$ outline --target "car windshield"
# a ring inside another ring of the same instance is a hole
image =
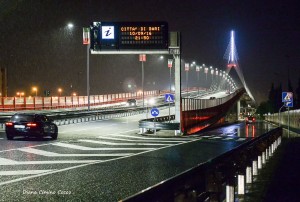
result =
[[[13,116],[12,115],[11,121],[18,122],[29,122],[34,120],[34,116],[30,115],[22,114],[18,114]]]

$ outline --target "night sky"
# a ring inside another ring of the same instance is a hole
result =
[[[82,43],[82,27],[87,27],[94,21],[110,22],[125,21],[166,21],[169,25],[169,31],[180,31],[182,35],[182,60],[189,62],[193,61],[225,70],[227,61],[223,58],[230,38],[230,30],[236,30],[236,45],[239,58],[239,63],[246,81],[255,99],[259,102],[266,100],[272,82],[277,86],[282,82],[283,90],[287,90],[288,71],[295,91],[298,86],[298,80],[300,76],[300,4],[295,1],[233,1],[221,0],[217,1],[199,0],[150,0],[146,1],[128,0],[0,0],[0,67],[6,67],[8,80],[8,96],[14,96],[17,91],[25,91],[27,96],[33,94],[31,90],[32,86],[38,86],[40,96],[44,90],[51,90],[51,95],[57,95],[57,88],[61,87],[64,95],[70,95],[73,91],[86,96],[86,47]],[[90,55],[90,76],[91,94],[95,95],[128,91],[127,86],[129,82],[139,90],[141,83],[141,66],[137,55]],[[160,60],[158,55],[148,56],[145,66],[145,89],[167,89],[169,81],[167,63],[167,59]],[[191,73],[189,78],[190,85],[196,85],[196,75]],[[203,74],[201,80],[201,86],[209,85]],[[75,26],[73,30],[69,30],[65,27],[71,21]],[[183,75],[181,84],[185,85],[185,76]]]

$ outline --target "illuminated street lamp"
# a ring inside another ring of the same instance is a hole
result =
[[[32,90],[32,91],[36,92],[35,93],[37,97],[37,87],[33,87]]]
[[[24,96],[25,93],[23,92],[18,92],[15,94],[21,98],[23,96]]]
[[[61,88],[58,88],[59,96],[61,96],[62,90]]]
[[[67,25],[68,29],[72,29],[74,26],[74,24],[72,23],[68,23]]]

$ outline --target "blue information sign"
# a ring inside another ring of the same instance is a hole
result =
[[[174,95],[172,94],[165,94],[165,102],[174,102]]]
[[[159,109],[157,108],[152,108],[151,111],[151,115],[155,117],[159,115]]]
[[[291,92],[282,92],[282,102],[284,102],[286,107],[293,107],[293,93]]]

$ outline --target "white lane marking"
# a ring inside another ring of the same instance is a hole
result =
[[[43,173],[48,172],[54,171],[52,170],[16,170],[14,171],[0,171],[0,176],[5,176],[20,175],[34,175]]]
[[[227,137],[229,138],[225,138],[224,140],[231,140],[235,138]]]
[[[138,153],[137,153],[130,156],[125,156],[111,159],[105,160],[96,160],[92,162],[84,164],[74,166],[65,168],[64,169],[54,170],[55,171],[40,174],[28,176],[26,177],[21,177],[16,179],[10,180],[4,182],[0,182],[0,186],[13,183],[27,180],[42,176],[53,174],[75,169],[78,168],[96,164],[109,162],[112,161],[116,161],[122,159],[147,153],[152,151],[146,151]],[[170,146],[163,147],[156,149],[157,150],[155,151],[164,149],[166,148],[174,146],[172,145],[168,145]],[[183,144],[187,143],[185,142],[177,145]],[[192,141],[196,141],[198,140],[194,140]]]
[[[216,136],[216,137],[207,138],[210,139],[219,139],[223,137]]]
[[[124,137],[136,139],[154,140],[173,140],[175,143],[175,141],[179,142],[190,141],[195,139],[191,139],[177,138],[169,137],[165,138],[161,137],[156,138],[152,137],[140,136],[126,135],[122,135],[122,133],[115,133],[111,134],[103,135],[104,136],[109,136]],[[101,137],[103,136],[98,136]]]
[[[118,124],[109,124],[111,125],[107,125],[99,127],[89,127],[81,129],[70,130],[62,131],[59,130],[59,134],[62,133],[72,133],[77,132],[90,130],[94,130],[103,129],[103,127],[111,127],[116,125]],[[136,128],[135,130],[137,130]]]
[[[29,153],[33,153],[33,154],[45,156],[50,157],[84,157],[82,156],[86,157],[90,156],[91,157],[104,157],[121,156],[125,156],[132,155],[132,153],[119,153],[101,154],[63,154],[52,152],[42,150],[31,148],[22,148],[18,149],[18,150]]]
[[[101,151],[118,150],[152,150],[156,148],[95,148],[82,146],[66,143],[56,142],[58,143],[52,143],[52,145],[68,148],[80,150],[84,150],[87,151],[91,150],[95,151],[96,150]]]
[[[138,145],[147,146],[157,146],[170,145],[170,144],[154,143],[117,143],[104,141],[88,140],[84,139],[80,139],[77,141],[92,143],[98,144],[111,145],[115,145],[130,146],[140,146]]]
[[[0,165],[1,165],[5,164],[3,165],[13,163],[17,161],[15,161],[10,159],[2,158],[0,156]]]
[[[162,141],[148,140],[150,141],[144,140],[133,140],[121,138],[117,138],[104,136],[100,136],[96,138],[100,139],[104,139],[117,140],[121,141],[134,142],[147,142],[145,143],[153,142],[162,143],[160,144],[167,143],[174,143],[172,144],[179,143],[183,143],[187,141]],[[171,144],[166,144],[169,145]]]
[[[235,141],[243,141],[247,139],[245,138],[239,138],[239,139]]]
[[[0,165],[6,166],[7,165],[44,165],[53,164],[51,165],[58,164],[80,164],[93,163],[97,161],[98,162],[102,162],[99,160],[55,160],[53,161],[8,161],[4,162],[0,161]]]
[[[37,147],[50,145],[50,143],[46,143],[48,144],[40,144],[31,146],[27,146],[32,148],[34,147]],[[19,149],[21,148],[14,148],[12,149],[4,150],[0,151],[1,152],[14,151]],[[20,147],[23,148],[28,148],[26,147]]]

